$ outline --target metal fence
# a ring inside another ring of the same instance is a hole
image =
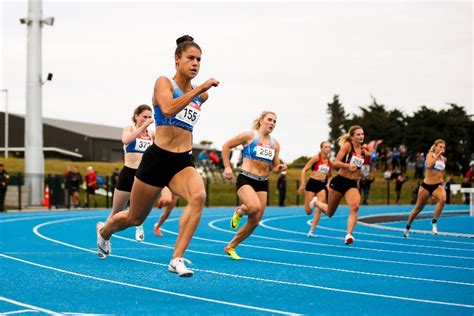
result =
[[[44,185],[43,205],[40,205],[47,209],[72,209],[76,207],[72,204],[71,191],[67,184],[65,175],[61,174],[33,175],[26,175],[23,173],[10,174],[10,177],[5,203],[7,209],[23,210],[29,207],[28,202],[28,193],[27,184],[29,180],[34,179],[38,181],[42,181]],[[240,204],[235,188],[235,181],[215,181],[211,178],[203,178],[205,185],[206,193],[206,207],[217,206],[232,206]],[[112,204],[114,187],[112,185],[110,176],[104,176],[98,175],[98,188],[95,195],[96,204],[92,204],[93,197],[88,194],[84,183],[80,189],[80,204],[79,208],[111,208]],[[285,204],[292,205],[300,205],[300,199],[304,199],[295,192],[299,185],[299,180],[293,181],[288,179]],[[268,205],[279,205],[276,180],[270,180],[269,186]],[[178,200],[178,206],[184,206],[184,201]]]

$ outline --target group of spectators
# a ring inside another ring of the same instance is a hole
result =
[[[199,164],[203,166],[205,168],[207,168],[211,170],[224,170],[224,167],[221,154],[220,152],[212,151],[214,150],[209,151],[205,149],[203,149],[199,154],[197,159]]]
[[[90,207],[92,202],[94,203],[93,207],[97,207],[96,195],[96,191],[99,187],[98,182],[98,177],[92,166],[88,166],[86,169],[85,182],[77,166],[68,166],[64,174],[65,180],[65,187],[71,200],[71,203],[74,208],[81,207],[80,194],[79,194],[81,186],[85,183],[85,188],[86,194],[84,204],[85,207]]]

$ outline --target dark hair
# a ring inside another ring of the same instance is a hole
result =
[[[175,52],[175,56],[181,56],[184,51],[189,47],[194,47],[198,49],[202,52],[202,51],[200,47],[196,42],[195,44],[193,37],[192,37],[188,35],[184,35],[180,37],[176,40],[176,42],[177,46]]]
[[[135,124],[137,123],[135,117],[136,116],[140,115],[143,112],[147,110],[152,111],[151,107],[145,104],[138,106],[134,111],[132,118],[132,120]]]

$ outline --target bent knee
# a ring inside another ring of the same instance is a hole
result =
[[[203,191],[197,192],[192,194],[189,199],[188,202],[188,203],[196,206],[203,207],[205,203],[206,197],[206,193],[203,189]]]
[[[132,217],[128,217],[127,219],[127,223],[129,227],[132,226],[139,226],[143,224],[144,220],[140,218]]]
[[[261,204],[259,203],[249,203],[251,204],[246,205],[246,206],[248,210],[248,215],[251,216],[256,215],[259,211],[260,213],[261,208]]]

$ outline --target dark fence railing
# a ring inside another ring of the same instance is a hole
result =
[[[112,208],[113,192],[114,188],[111,182],[111,177],[98,175],[98,189],[96,190],[95,197],[87,192],[85,184],[81,184],[79,190],[79,205],[74,205],[72,195],[73,189],[64,174],[26,175],[22,173],[12,174],[8,185],[7,195],[5,203],[8,209],[22,210],[28,207],[28,195],[26,183],[28,183],[28,179],[35,179],[39,181],[43,184],[43,189],[42,206],[49,209],[99,208]],[[219,206],[233,206],[239,204],[239,199],[236,193],[235,186],[235,181],[216,179],[206,177],[204,179],[207,196],[205,203],[206,207]],[[295,192],[299,185],[299,180],[288,180],[285,205],[300,205],[300,196]],[[268,199],[268,205],[278,205],[278,201],[277,180],[270,180]],[[184,206],[183,201],[179,201],[177,206]]]

